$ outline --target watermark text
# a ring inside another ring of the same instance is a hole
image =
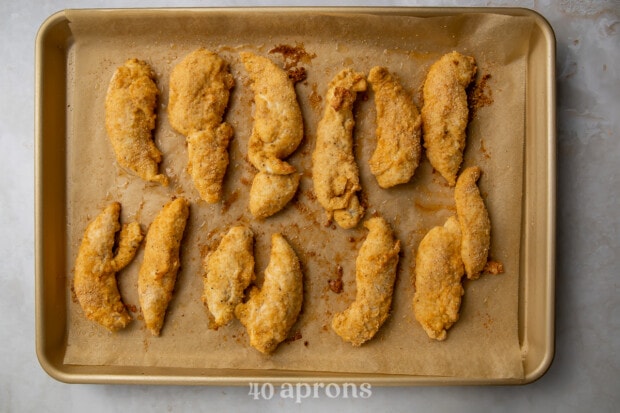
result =
[[[351,383],[344,383],[340,384],[334,383],[284,383],[279,386],[275,386],[271,383],[249,383],[249,389],[248,396],[256,400],[270,400],[275,397],[292,400],[296,403],[301,403],[304,399],[325,397],[333,399],[338,398],[356,398],[369,399],[372,395],[372,388],[370,383],[363,383],[359,384]]]

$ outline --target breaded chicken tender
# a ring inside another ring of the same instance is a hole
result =
[[[278,175],[262,172],[258,172],[255,176],[251,187],[250,194],[249,208],[253,216],[258,219],[263,219],[268,217],[283,209],[286,204],[292,199],[296,192],[300,181],[300,175],[296,173],[285,175]]]
[[[124,65],[116,70],[109,84],[105,101],[105,122],[106,130],[112,144],[119,165],[132,171],[146,181],[158,182],[165,186],[169,183],[166,176],[158,173],[158,165],[162,159],[162,154],[153,142],[152,132],[155,127],[156,116],[155,111],[159,91],[155,83],[155,73],[146,62],[134,58],[126,61]]]
[[[115,202],[108,206],[88,225],[81,243],[75,265],[73,285],[78,300],[87,318],[100,324],[112,332],[126,327],[132,319],[123,303],[117,286],[116,273],[124,268],[133,258],[143,238],[139,224],[135,222],[121,226],[119,222],[120,204]],[[117,252],[114,252],[115,234],[120,230]]]
[[[383,188],[389,188],[396,185],[408,182],[414,174],[420,160],[421,150],[421,117],[414,103],[410,94],[406,92],[396,78],[384,67],[377,66],[371,69],[368,78],[374,91],[377,116],[377,145],[369,161],[371,171],[375,176],[379,185]]]
[[[201,198],[208,203],[216,203],[221,199],[223,188],[223,181],[229,161],[229,157],[227,149],[230,141],[233,135],[233,128],[227,123],[222,123],[217,128],[207,129],[190,133],[187,138],[189,160],[188,167],[188,171]]]
[[[303,137],[303,120],[292,80],[288,79],[288,74],[269,59],[249,52],[240,53],[242,60],[251,80],[251,87],[254,93],[254,99],[255,107],[253,117],[254,123],[248,146],[248,156],[251,163],[260,171],[280,175],[286,175],[295,172],[295,168],[282,160],[292,154],[300,144]]]
[[[312,170],[315,193],[319,202],[327,212],[329,220],[333,216],[338,224],[344,228],[352,228],[356,226],[363,215],[364,210],[357,197],[357,191],[361,190],[359,178],[359,170],[353,154],[353,129],[355,124],[352,108],[358,92],[365,91],[367,86],[365,76],[350,69],[344,69],[334,77],[330,83],[326,97],[326,103],[323,116],[318,125],[315,149],[312,156],[313,163]]]
[[[299,178],[294,167],[282,160],[292,154],[299,145],[303,137],[303,122],[293,83],[287,73],[267,58],[245,52],[240,55],[251,80],[251,87],[254,93],[255,110],[253,116],[254,123],[248,146],[248,155],[250,162],[260,171],[253,180],[249,204],[250,210],[255,218],[266,218],[281,210],[294,196],[298,188]]]
[[[461,281],[464,271],[463,263],[461,257],[461,235],[457,218],[453,216],[446,221],[444,226],[433,227],[420,242],[416,256],[415,271],[415,290],[413,302],[413,307],[415,318],[422,326],[430,338],[441,341],[446,339],[448,329],[458,320],[461,301],[464,291]]]
[[[466,168],[459,176],[455,188],[455,203],[462,236],[461,253],[465,269],[468,279],[477,279],[485,267],[489,253],[491,225],[489,215],[476,183],[480,177],[481,171],[478,166]]]
[[[289,331],[297,319],[302,306],[303,296],[303,277],[298,259],[294,251],[282,235],[273,233],[270,260],[264,274],[264,281],[261,288],[253,287],[249,294],[247,302],[236,305],[235,314],[247,330],[251,345],[264,354],[271,354],[281,342],[286,338]]]
[[[423,88],[424,104],[422,110],[422,119],[426,154],[431,164],[448,182],[451,186],[455,186],[457,174],[463,159],[463,152],[466,141],[466,131],[468,120],[468,110],[466,88],[474,78],[477,68],[473,57],[465,56],[457,52],[452,52],[445,55],[432,65],[427,75]]]
[[[138,284],[138,292],[141,309],[147,327],[154,336],[158,336],[163,325],[167,308],[172,296],[180,263],[179,250],[189,212],[189,203],[183,198],[176,198],[165,205],[155,218],[147,233],[143,262],[139,271]]]
[[[229,99],[230,90],[234,85],[234,80],[229,71],[228,63],[216,54],[203,48],[200,48],[188,55],[174,67],[170,77],[170,93],[168,109],[169,119],[172,127],[187,138],[189,163],[188,171],[201,198],[208,203],[217,203],[222,195],[222,185],[229,161],[228,146],[233,134],[233,127],[222,121]]]
[[[186,137],[192,132],[205,130],[217,127],[222,123],[222,118],[228,105],[230,90],[234,85],[234,77],[230,74],[228,63],[215,53],[202,48],[200,48],[189,54],[174,67],[170,76],[168,111],[169,121],[172,127]]]
[[[344,340],[358,346],[373,338],[389,314],[391,305],[397,266],[399,260],[400,242],[395,239],[393,232],[389,225],[383,218],[375,217],[365,222],[365,227],[369,229],[369,233],[360,250],[356,262],[356,299],[345,311],[335,315],[332,321],[332,328]]]
[[[235,308],[243,299],[244,291],[254,279],[253,232],[246,226],[235,226],[223,237],[217,249],[206,257],[204,264],[205,269],[203,301],[209,311],[209,328],[216,329],[225,325],[233,318]]]

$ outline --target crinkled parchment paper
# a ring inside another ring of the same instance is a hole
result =
[[[161,337],[152,337],[142,322],[137,295],[137,275],[143,256],[143,245],[132,263],[118,275],[121,293],[135,320],[126,330],[112,334],[85,318],[70,288],[73,274],[67,274],[68,331],[66,364],[264,369],[427,375],[487,378],[517,378],[523,375],[518,334],[519,253],[521,218],[526,64],[531,24],[529,18],[479,14],[426,18],[364,14],[263,13],[261,18],[250,12],[176,10],[164,12],[68,12],[74,37],[69,60],[67,166],[68,262],[71,269],[86,225],[111,201],[122,202],[122,221],[138,220],[145,231],[163,204],[173,196],[185,196],[191,201],[190,218],[181,249],[182,266]],[[491,258],[504,264],[505,273],[466,282],[460,318],[443,343],[429,340],[412,313],[414,255],[420,241],[427,231],[455,213],[453,191],[424,158],[410,183],[384,191],[369,171],[368,160],[375,146],[375,110],[372,90],[360,97],[356,107],[355,147],[367,209],[366,218],[379,213],[392,224],[402,247],[391,315],[374,339],[358,349],[342,341],[329,327],[333,314],[346,308],[355,297],[355,258],[367,232],[363,227],[348,231],[327,223],[325,214],[312,193],[311,157],[328,81],[345,66],[367,73],[374,65],[384,65],[397,75],[420,107],[422,82],[430,65],[443,54],[455,50],[476,57],[479,83],[485,76],[487,104],[477,109],[469,127],[464,166],[479,165],[483,171],[480,185],[493,223]],[[232,224],[247,223],[255,232],[256,271],[259,285],[268,260],[271,233],[281,232],[294,247],[303,265],[305,294],[302,312],[290,336],[271,356],[264,356],[249,346],[247,335],[237,320],[216,331],[207,329],[207,316],[202,301],[202,259]],[[302,174],[300,189],[293,202],[278,214],[261,222],[253,219],[247,207],[249,187],[255,171],[247,160],[246,147],[252,124],[253,96],[238,52],[249,51],[268,56],[284,67],[284,56],[269,51],[280,44],[301,48],[309,55],[296,63],[307,70],[307,79],[295,85],[305,121],[305,140],[289,159]],[[188,176],[185,138],[170,129],[166,111],[169,74],[176,63],[199,46],[211,49],[229,61],[236,82],[225,119],[235,128],[222,202],[211,206],[201,201]],[[147,183],[118,167],[104,128],[104,97],[114,69],[133,57],[146,60],[156,71],[161,92],[155,141],[163,153],[162,168],[171,179],[170,187]],[[328,283],[342,273],[343,293],[331,292]]]

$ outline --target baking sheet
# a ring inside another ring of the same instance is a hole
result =
[[[483,14],[419,19],[410,17],[308,13],[274,13],[256,20],[250,14],[216,12],[193,18],[191,13],[179,12],[177,18],[159,19],[160,14],[118,15],[67,13],[75,41],[70,51],[67,148],[68,262],[73,263],[85,225],[109,202],[118,200],[123,204],[123,220],[137,219],[146,228],[166,199],[181,194],[192,200],[190,224],[182,248],[182,268],[161,338],[151,338],[139,318],[136,278],[143,251],[119,277],[121,293],[137,318],[127,330],[112,335],[86,319],[67,288],[68,330],[65,364],[265,369],[503,378],[520,378],[523,374],[518,334],[519,255],[525,99],[525,69],[531,18]],[[465,165],[479,164],[484,172],[481,184],[493,225],[491,257],[504,263],[506,273],[467,283],[460,321],[451,329],[445,343],[429,341],[411,311],[413,258],[418,242],[431,227],[442,224],[454,211],[452,191],[424,160],[411,183],[389,191],[379,189],[366,164],[374,147],[374,104],[371,91],[357,104],[356,153],[368,208],[367,217],[378,212],[391,222],[403,246],[392,314],[375,339],[358,349],[343,342],[329,328],[332,314],[345,308],[355,297],[354,262],[366,230],[347,231],[326,224],[324,214],[311,192],[311,154],[327,82],[344,66],[367,72],[380,63],[398,75],[420,105],[420,88],[429,65],[441,55],[454,49],[476,56],[480,77],[490,73],[485,92],[494,103],[478,109],[470,125]],[[235,222],[247,222],[255,232],[258,276],[267,264],[270,233],[283,232],[300,256],[305,276],[305,301],[301,316],[290,334],[302,337],[282,344],[272,356],[263,356],[250,347],[238,321],[216,331],[207,330],[207,316],[200,300],[202,285],[200,261],[208,249],[216,246],[222,232]],[[303,173],[299,195],[285,211],[262,222],[251,219],[246,197],[254,172],[246,158],[246,142],[251,129],[252,94],[237,52],[250,49],[284,64],[280,56],[268,51],[281,44],[300,46],[314,57],[299,63],[307,69],[308,79],[296,86],[305,121],[306,139],[290,160]],[[235,129],[223,203],[213,206],[200,202],[186,171],[187,155],[183,137],[170,129],[165,111],[168,75],[174,64],[200,45],[217,51],[229,61],[237,82],[226,119]],[[168,189],[148,184],[118,169],[103,127],[103,101],[111,73],[129,57],[145,58],[157,72],[161,94],[156,142],[164,154],[163,168],[172,179]],[[328,281],[336,277],[339,265],[343,269],[344,292],[338,295],[329,290]]]

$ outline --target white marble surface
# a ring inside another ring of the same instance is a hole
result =
[[[295,407],[305,411],[325,410],[352,411],[497,411],[617,411],[620,404],[620,321],[620,292],[618,286],[620,262],[620,108],[620,3],[616,0],[603,1],[535,0],[516,2],[504,0],[492,1],[324,1],[305,4],[322,5],[418,5],[521,6],[535,9],[550,21],[557,35],[558,138],[557,281],[557,340],[555,360],[547,374],[533,384],[517,387],[373,388],[369,399],[334,399],[324,396],[298,403],[275,396],[271,401],[253,401],[246,387],[165,387],[62,384],[47,376],[37,362],[34,345],[34,136],[34,40],[37,29],[47,16],[63,8],[96,7],[196,6],[242,6],[304,4],[300,2],[99,0],[93,1],[27,0],[13,1],[3,0],[0,4],[0,57],[2,64],[0,79],[0,220],[0,254],[3,263],[0,268],[0,412],[51,411],[128,411],[146,408],[153,411],[288,411]]]

